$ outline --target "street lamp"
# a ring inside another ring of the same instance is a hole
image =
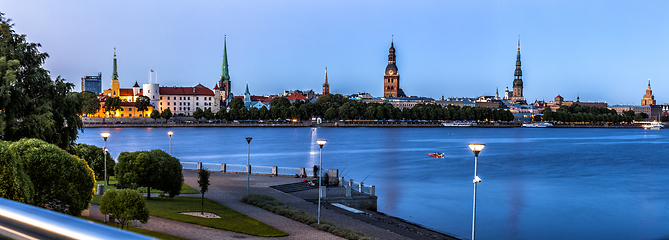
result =
[[[327,140],[318,140],[316,141],[320,148],[320,154],[319,173],[319,189],[318,212],[318,224],[320,224],[321,207],[322,189],[321,191],[322,183],[322,149]]]
[[[171,149],[172,151],[171,144],[171,140],[173,133],[172,131],[169,131],[168,134],[170,138],[169,147],[170,155],[172,155]]]
[[[475,228],[476,206],[476,197],[477,183],[483,182],[482,181],[477,175],[477,159],[479,154],[485,146],[485,144],[476,144],[472,143],[474,144],[469,144],[470,149],[471,149],[475,156],[475,164],[474,181],[473,179],[474,187],[473,208],[472,232],[472,240],[476,239],[475,238]]]
[[[104,190],[105,194],[107,190],[107,175],[106,158],[106,154],[108,150],[107,151],[106,145],[107,139],[110,135],[110,132],[101,132],[101,136],[103,137],[105,143],[104,146],[103,154],[104,156]],[[107,221],[107,215],[105,214],[104,222],[106,223]]]
[[[244,138],[247,140],[247,177],[247,196],[249,195],[249,191],[250,175],[250,143],[252,139],[252,137],[248,137]]]

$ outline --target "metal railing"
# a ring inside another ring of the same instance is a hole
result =
[[[6,236],[12,239],[154,239],[149,237],[123,230],[118,229],[60,213],[6,199],[0,197],[0,235]]]
[[[198,166],[197,162],[181,162],[182,168],[183,169],[193,170],[197,170],[197,164]]]
[[[202,168],[209,171],[221,171],[221,164],[207,163],[202,163]]]
[[[246,170],[246,165],[227,164],[226,164],[226,172],[233,172],[240,173],[244,173],[248,170]]]
[[[273,174],[273,170],[271,166],[252,166],[251,169],[251,173],[254,174]]]
[[[278,167],[277,170],[277,174],[280,175],[284,175],[288,176],[299,175],[300,173],[300,168],[282,167]]]

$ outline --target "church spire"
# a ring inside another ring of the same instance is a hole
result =
[[[227,50],[227,36],[225,36],[224,39],[224,51],[223,55],[222,64],[221,81],[229,81],[230,79],[229,73],[228,70]]]
[[[322,95],[328,95],[329,93],[329,86],[327,72],[327,66],[325,69],[325,78],[324,82],[323,87]]]
[[[113,67],[112,80],[114,80],[118,81],[117,64],[116,52],[116,48],[114,46],[114,52]]]
[[[249,89],[248,86],[248,81],[246,84],[246,88],[245,95],[250,95]]]

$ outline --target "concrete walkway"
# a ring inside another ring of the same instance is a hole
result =
[[[241,202],[240,199],[247,193],[247,176],[243,174],[236,174],[216,172],[211,172],[209,190],[204,196],[232,209],[276,228],[289,234],[287,237],[273,238],[264,238],[211,228],[155,217],[151,217],[147,224],[139,223],[139,227],[145,229],[191,239],[279,239],[286,240],[343,239],[329,233],[321,231],[309,226]],[[391,217],[369,211],[365,214],[355,214],[328,204],[322,204],[321,219],[352,230],[359,231],[369,236],[380,239],[453,239],[448,236],[425,229],[406,228],[407,223]],[[285,177],[279,177],[256,175],[250,175],[250,193],[265,194],[273,196],[287,204],[311,214],[317,215],[318,205],[303,199],[310,199],[317,198],[317,190],[311,190],[288,194],[274,189],[269,186],[300,182],[304,179]],[[197,171],[184,170],[185,183],[199,191],[197,180]],[[92,205],[88,213],[92,218],[103,219],[96,205]],[[200,197],[200,194],[187,194],[182,196]]]

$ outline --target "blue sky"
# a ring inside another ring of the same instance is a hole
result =
[[[325,69],[327,65],[331,92],[344,94],[365,92],[381,97],[383,76],[392,34],[394,38],[401,86],[407,94],[437,98],[494,95],[497,87],[502,95],[505,87],[512,85],[517,39],[521,34],[524,94],[528,101],[551,100],[558,94],[572,101],[579,95],[582,101],[606,101],[610,104],[640,104],[649,78],[658,103],[669,103],[669,1],[346,1],[46,1],[20,0],[0,3],[0,10],[13,20],[16,32],[28,35],[28,41],[42,43],[42,51],[50,53],[45,68],[75,84],[78,92],[81,76],[103,73],[103,88],[109,88],[112,68],[113,48],[117,47],[117,53],[121,86],[129,88],[136,82],[147,83],[149,68],[157,71],[160,84],[167,86],[192,86],[199,83],[212,88],[220,76],[224,34],[227,35],[229,65],[233,94],[242,94],[247,81],[252,94],[274,94],[291,89],[313,89],[320,93]]]

